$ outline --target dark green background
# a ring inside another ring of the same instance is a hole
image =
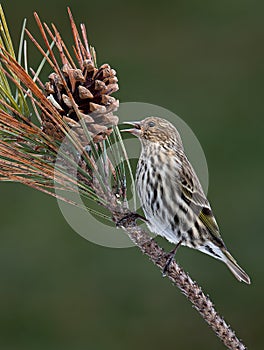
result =
[[[114,1],[10,1],[2,1],[16,44],[23,18],[28,17],[28,28],[37,33],[32,13],[36,9],[45,21],[56,23],[67,42],[71,43],[66,7],[70,4],[77,22],[85,22],[88,28],[90,40],[97,48],[99,63],[108,62],[117,69],[120,82],[120,101],[141,101],[163,106],[178,114],[190,125],[202,144],[208,161],[210,178],[209,197],[227,245],[252,278],[252,286],[238,283],[221,263],[198,252],[182,248],[177,255],[177,260],[203,287],[213,300],[218,310],[234,328],[250,349],[263,349],[263,295],[264,291],[263,266],[263,131],[264,125],[263,110],[264,36],[263,16],[264,2],[247,0],[134,2]],[[54,199],[17,184],[0,183],[1,232],[0,255],[0,348],[6,350],[48,350],[161,349],[225,349],[223,346],[188,302],[137,249],[109,249],[92,244],[73,232],[64,220]],[[30,49],[31,66],[37,66],[36,50]],[[95,230],[102,230],[98,225]]]

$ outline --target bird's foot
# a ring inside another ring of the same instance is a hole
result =
[[[131,212],[127,214],[126,214],[120,219],[116,221],[116,227],[128,226],[135,225],[137,219],[139,219],[145,222],[149,222],[148,221],[146,218],[139,214],[135,212]]]
[[[162,276],[165,277],[171,264],[175,257],[177,251],[182,242],[182,240],[180,240],[176,245],[173,250],[172,250],[168,253],[165,255],[166,261],[166,262],[163,268],[162,272]]]
[[[174,260],[175,254],[168,253],[166,259],[167,257],[167,259],[162,271],[162,276],[165,277],[172,262]]]

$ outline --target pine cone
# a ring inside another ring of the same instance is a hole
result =
[[[82,126],[81,123],[84,122],[89,132],[91,139],[95,142],[100,142],[112,133],[112,126],[117,125],[119,118],[112,113],[117,110],[120,102],[110,95],[118,90],[116,72],[107,64],[103,64],[98,70],[94,65],[92,60],[87,59],[82,62],[82,69],[72,68],[68,63],[63,66],[61,70],[62,74],[65,79],[64,83],[59,74],[54,72],[49,75],[49,81],[45,85],[45,90],[47,97],[60,113],[63,120],[77,135],[83,145],[86,146],[89,142]],[[49,119],[43,115],[42,124],[43,131],[47,134],[58,140],[62,140],[64,136],[61,130]],[[67,94],[65,83],[72,95],[73,99]]]

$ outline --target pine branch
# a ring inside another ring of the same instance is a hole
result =
[[[170,265],[166,277],[168,278],[173,282],[193,305],[207,323],[228,349],[233,350],[245,350],[246,346],[238,339],[235,333],[225,321],[217,312],[210,298],[204,294],[201,287],[194,281],[191,278],[174,260]],[[123,220],[121,214],[116,212],[114,218],[116,222],[122,222],[122,228],[133,242],[141,251],[144,255],[148,256],[153,263],[162,270],[163,270],[167,261],[167,254],[154,240],[149,238],[149,234],[144,230],[135,224],[134,219],[130,220],[130,216],[127,212]]]

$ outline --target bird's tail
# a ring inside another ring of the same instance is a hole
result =
[[[252,283],[251,282],[249,277],[246,273],[237,263],[230,253],[226,250],[223,251],[223,252],[226,258],[224,261],[225,262],[227,266],[233,274],[240,282],[243,281],[248,284]]]

